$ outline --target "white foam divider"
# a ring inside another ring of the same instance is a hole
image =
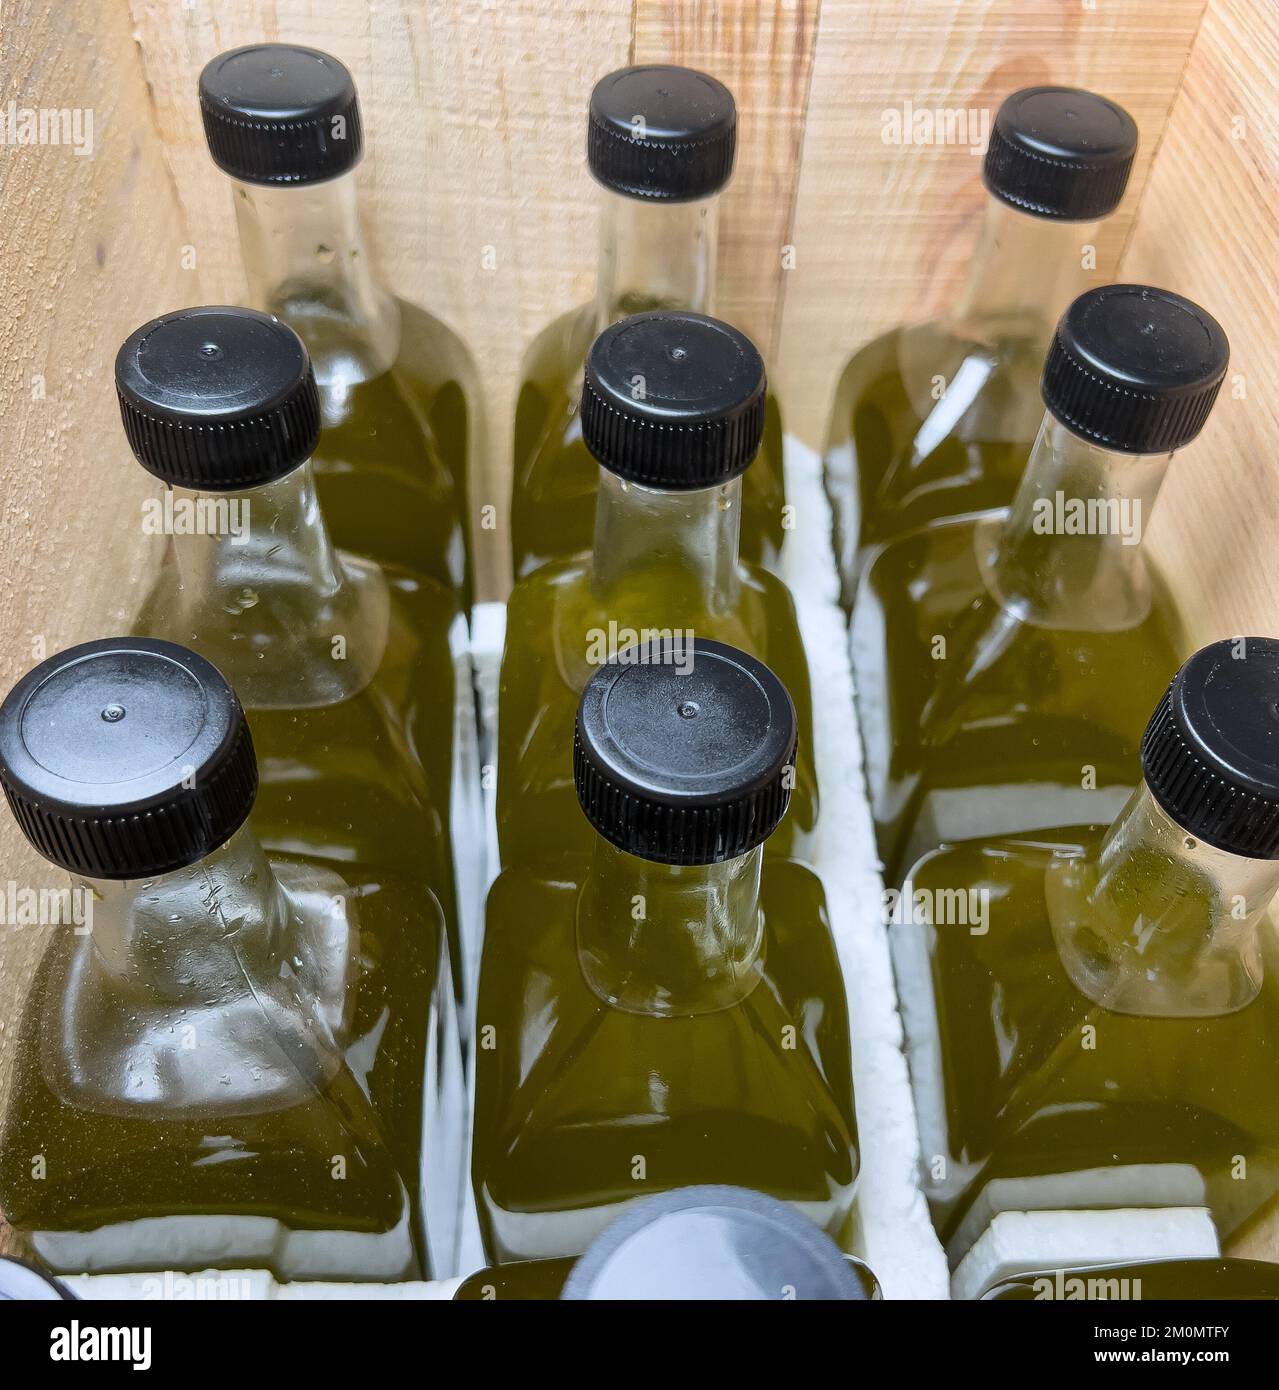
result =
[[[955,1270],[952,1289],[955,1299],[975,1299],[999,1281],[1027,1272],[1062,1273],[1098,1265],[1172,1259],[1214,1258],[1220,1255],[1219,1239],[1209,1211],[1201,1207],[1172,1208],[1007,1212],[998,1213]]]
[[[810,669],[820,806],[815,867],[824,885],[848,997],[861,1162],[857,1204],[849,1243],[879,1277],[886,1298],[945,1299],[950,1295],[947,1262],[934,1231],[918,1179],[919,1142],[882,907],[883,891],[863,777],[861,740],[856,723],[846,621],[839,603],[830,509],[822,483],[820,458],[812,449],[788,437],[785,457],[787,500],[794,508],[795,523],[783,551],[783,572],[795,599]]]
[[[461,1280],[420,1281],[389,1284],[298,1281],[279,1285],[269,1274],[259,1270],[209,1270],[198,1274],[146,1273],[58,1276],[79,1297],[88,1300],[184,1301],[215,1302],[306,1299],[343,1300],[441,1301],[451,1299]]]

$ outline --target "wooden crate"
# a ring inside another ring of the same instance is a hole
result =
[[[850,351],[886,326],[938,306],[961,276],[983,203],[979,160],[956,146],[892,147],[881,140],[882,112],[903,107],[993,108],[1009,90],[1050,80],[1099,89],[1133,111],[1142,146],[1122,210],[1105,224],[1096,277],[1148,280],[1196,297],[1224,323],[1234,349],[1230,377],[1208,430],[1174,465],[1153,526],[1152,545],[1182,604],[1193,643],[1239,632],[1279,633],[1279,491],[1271,480],[1279,458],[1279,129],[1279,13],[1273,0],[631,0],[328,0],[7,0],[0,36],[0,106],[80,108],[93,112],[93,155],[62,147],[0,147],[0,461],[5,483],[0,519],[0,684],[4,689],[38,657],[126,624],[149,576],[138,506],[149,487],[122,440],[110,374],[117,345],[134,326],[168,308],[244,299],[228,186],[205,152],[195,96],[197,72],[214,53],[250,41],[289,39],[333,51],[355,72],[369,141],[361,181],[375,254],[392,289],[442,315],[470,344],[487,385],[492,446],[471,500],[505,509],[515,377],[524,346],[549,319],[592,293],[597,203],[584,162],[584,108],[595,78],[630,61],[670,60],[709,69],[735,89],[741,113],[738,170],[724,207],[719,308],[765,348],[790,431],[812,443],[822,436],[834,382]],[[19,1002],[41,943],[38,931],[0,928],[0,1090],[2,1094]],[[0,817],[1,876],[37,886],[60,878],[26,851],[7,815]],[[481,532],[481,594],[500,598],[509,582],[504,532]],[[1243,1244],[1279,1259],[1279,1214]]]

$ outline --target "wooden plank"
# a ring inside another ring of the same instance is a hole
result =
[[[722,205],[716,312],[748,333],[770,360],[777,350],[787,277],[783,267],[783,248],[790,243],[810,77],[816,41],[819,0],[766,5],[747,0],[697,0],[684,4],[636,0],[634,61],[675,63],[710,72],[733,90],[740,115],[735,173]]]
[[[525,344],[556,314],[589,296],[594,282],[598,201],[585,168],[585,107],[595,78],[629,60],[632,0],[568,0],[550,7],[532,0],[442,5],[396,0],[377,5],[314,5],[308,0],[234,0],[224,3],[130,0],[167,157],[195,239],[211,297],[241,303],[245,293],[227,181],[207,157],[196,97],[198,72],[217,52],[249,42],[290,41],[330,50],[350,67],[359,88],[368,150],[359,175],[368,232],[382,277],[396,293],[445,319],[474,352],[487,396],[491,448],[473,485],[472,505],[492,504],[505,516],[515,381]],[[477,568],[481,597],[501,596],[509,584],[505,528],[483,533]]]
[[[142,534],[140,502],[154,492],[124,444],[113,386],[113,358],[124,336],[160,308],[196,302],[203,296],[198,275],[181,267],[187,231],[159,148],[142,71],[123,8],[80,1],[53,6],[30,0],[6,4],[0,107],[78,109],[92,120],[91,154],[62,145],[0,146],[0,204],[5,208],[0,283],[0,454],[6,475],[0,512],[0,692],[40,658],[77,641],[118,632],[130,618],[148,577],[143,557],[156,554]],[[21,1007],[35,961],[54,929],[0,925],[0,1097],[5,1093]],[[33,888],[65,886],[65,875],[31,853],[6,810],[0,813],[0,881]]]
[[[1279,75],[1279,11],[1247,0],[1211,0],[1121,267],[1124,278],[1166,286],[1198,300],[1220,320],[1232,343],[1231,372],[1205,433],[1171,466],[1149,538],[1161,569],[1170,577],[1183,609],[1190,646],[1237,634],[1279,635],[1279,574],[1274,561],[1279,522],[1276,464],[1279,454],[1279,360],[1274,329],[1279,317],[1279,120],[1273,99]],[[1228,1253],[1279,1261],[1279,1207],[1278,1201],[1235,1242]]]
[[[1123,276],[1186,293],[1219,318],[1232,344],[1230,375],[1203,436],[1172,466],[1152,527],[1151,544],[1179,592],[1194,645],[1238,632],[1279,635],[1279,574],[1273,561],[1279,530],[1279,487],[1275,483],[1279,445],[1279,359],[1274,326],[1279,319],[1279,124],[1274,95],[1279,73],[1279,10],[1245,0],[1212,0],[1121,267]]]
[[[793,238],[796,260],[786,293],[777,379],[793,430],[814,445],[824,438],[831,396],[845,361],[858,347],[893,324],[926,315],[952,295],[973,245],[985,198],[978,157],[958,145],[896,145],[883,142],[884,113],[906,107],[995,111],[1003,97],[1022,86],[1054,82],[1095,89],[1124,104],[1140,125],[1141,147],[1127,197],[1098,242],[1098,281],[1110,279],[1134,215],[1203,10],[1203,0],[1116,0],[1065,6],[1056,0],[988,0],[960,5],[933,0],[825,0],[821,8],[804,140]]]

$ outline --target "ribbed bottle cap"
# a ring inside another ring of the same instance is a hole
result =
[[[1150,791],[1169,816],[1189,834],[1227,852],[1248,858],[1279,859],[1279,639],[1251,637],[1222,640],[1199,650],[1179,669],[1146,728],[1141,749],[1143,772]]]
[[[594,342],[587,359],[581,405],[582,433],[587,448],[600,464],[619,477],[653,489],[680,491],[716,487],[740,475],[758,453],[763,436],[766,402],[766,371],[759,352],[745,335],[718,320],[690,312],[660,310],[635,315],[608,327]]]
[[[1027,213],[1060,220],[1093,221],[1112,213],[1123,197],[1138,144],[1137,124],[1121,106],[1095,93],[1069,87],[1041,86],[1016,91],[1003,102],[993,123],[984,163],[984,180],[990,193]]]
[[[0,1301],[75,1301],[75,1295],[60,1281],[31,1265],[12,1257],[0,1256]]]
[[[218,167],[241,181],[262,184],[318,183],[337,176],[356,166],[362,154],[362,128],[357,93],[351,74],[339,60],[322,52],[297,45],[265,44],[242,47],[222,54],[207,63],[199,78],[199,100],[209,152]]]
[[[743,1188],[707,1185],[676,1190],[631,1204],[586,1250],[567,1278],[561,1297],[570,1301],[731,1301],[808,1300],[865,1301],[875,1296],[874,1276],[858,1277],[859,1266],[848,1259],[825,1233],[787,1203]]]
[[[786,688],[763,663],[735,648],[714,641],[669,638],[623,650],[590,679],[579,703],[574,742],[574,774],[579,803],[599,835],[626,852],[657,863],[692,865],[715,863],[740,856],[769,838],[785,814],[791,795],[797,739],[796,713]]]
[[[208,306],[183,310],[158,318],[136,330],[119,349],[114,370],[125,434],[136,457],[148,471],[169,484],[202,491],[240,491],[279,480],[310,457],[318,443],[321,420],[320,401],[307,350],[297,334],[277,318],[246,308]]]
[[[152,639],[114,638],[82,644],[51,657],[21,678],[0,706],[0,785],[24,835],[42,857],[76,874],[100,879],[141,879],[193,864],[227,841],[248,817],[257,790],[257,767],[248,727],[237,697],[213,664],[179,645]]]
[[[625,67],[602,78],[593,89],[589,108],[587,149],[589,166],[594,177],[611,190],[632,197],[657,201],[693,201],[719,192],[731,177],[735,153],[737,120],[734,99],[727,86],[703,72],[672,65]]]
[[[1206,423],[1225,375],[1229,359],[1229,343],[1219,323],[1198,305],[1172,292],[1139,284],[1105,285],[1083,293],[1069,307],[1058,324],[1044,366],[1040,390],[1047,409],[1074,433],[1112,450],[1141,454],[1168,453],[1194,440]]]

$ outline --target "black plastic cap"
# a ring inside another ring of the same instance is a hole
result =
[[[192,865],[226,842],[248,817],[257,791],[257,767],[248,726],[237,697],[215,666],[182,646],[153,639],[111,638],[79,645],[46,660],[20,679],[0,706],[0,785],[23,834],[42,857],[80,876],[103,879],[140,879]]]
[[[321,403],[306,347],[296,333],[277,318],[247,308],[208,306],[183,310],[158,318],[136,330],[118,350],[114,376],[125,432],[133,453],[147,470],[168,484],[203,491],[239,491],[277,481],[309,458],[320,439]]]
[[[729,325],[696,313],[662,310],[635,315],[610,326],[595,340],[587,359],[581,405],[583,441],[598,463],[619,477],[652,489],[682,491],[720,486],[743,473],[759,451],[764,429],[767,385],[764,362],[750,339]]]
[[[34,1266],[11,1257],[0,1256],[0,1301],[75,1301],[76,1297],[64,1284]]]
[[[1169,816],[1189,834],[1229,853],[1249,858],[1279,859],[1279,639],[1253,637],[1222,640],[1201,649],[1186,661],[1172,681],[1146,729],[1141,748],[1143,772],[1150,791]]]
[[[736,146],[737,121],[735,101],[729,89],[715,78],[695,70],[670,64],[622,68],[605,76],[594,87],[589,105],[587,151],[592,176],[612,191],[635,198],[671,202],[699,200],[719,192],[731,178]]]
[[[858,1278],[858,1265],[848,1259],[825,1233],[790,1205],[757,1192],[728,1186],[698,1186],[673,1191],[632,1204],[586,1250],[568,1277],[560,1298],[570,1301],[777,1301],[810,1300],[865,1301],[873,1297],[874,1277]]]
[[[983,169],[985,185],[993,195],[1029,214],[1060,220],[1093,221],[1110,214],[1123,198],[1138,144],[1138,128],[1129,113],[1112,101],[1094,93],[1070,87],[1040,86],[1016,91],[1002,103],[992,127]]]
[[[322,182],[344,173],[358,164],[363,148],[361,119],[355,85],[347,68],[338,59],[319,51],[297,45],[265,44],[239,48],[219,55],[205,66],[199,80],[199,99],[208,148],[219,169],[245,182],[274,185]]]
[[[574,744],[574,779],[582,810],[600,835],[625,852],[653,862],[682,865],[712,864],[737,857],[759,846],[777,828],[790,802],[797,742],[796,712],[784,685],[763,663],[733,647],[707,640],[666,639],[624,650],[591,678],[583,692],[577,715]]]
[[[1046,408],[1071,431],[1106,448],[1136,454],[1168,453],[1189,443],[1200,433],[1210,414],[1229,364],[1229,343],[1218,321],[1196,304],[1172,292],[1141,285],[1107,285],[1085,292],[1072,303],[1058,324],[1044,366],[1041,389]]]

